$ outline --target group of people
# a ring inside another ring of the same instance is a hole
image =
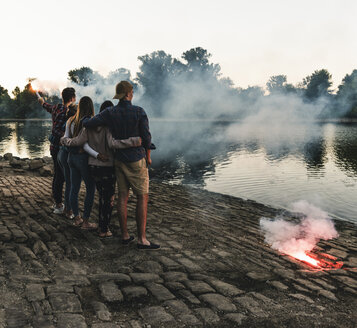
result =
[[[123,245],[127,245],[136,239],[128,233],[127,222],[127,205],[130,187],[137,198],[136,211],[137,233],[137,249],[155,250],[161,247],[147,240],[146,233],[147,210],[149,187],[149,180],[148,167],[151,163],[150,151],[153,147],[149,127],[148,118],[143,108],[132,105],[133,93],[133,86],[127,81],[122,81],[116,85],[114,99],[120,100],[116,106],[110,101],[106,101],[101,105],[99,114],[95,115],[93,100],[87,96],[82,97],[76,106],[76,96],[74,88],[65,88],[62,92],[62,103],[54,105],[46,103],[43,98],[39,98],[39,104],[52,115],[52,131],[50,137],[50,151],[54,166],[54,173],[52,185],[52,192],[54,200],[53,210],[55,214],[63,214],[68,218],[73,220],[73,224],[85,230],[98,230],[99,238],[112,238],[112,233],[109,228],[114,204],[115,187],[116,183],[118,187],[118,213],[121,232],[121,241]],[[99,213],[98,224],[89,221],[95,194],[96,189],[99,197]],[[84,203],[83,215],[79,214],[78,197],[82,180],[84,181],[86,193]],[[65,184],[64,202],[62,202],[63,185]]]

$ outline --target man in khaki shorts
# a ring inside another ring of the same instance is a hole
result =
[[[83,122],[84,127],[91,128],[102,125],[108,126],[112,134],[115,139],[124,139],[136,136],[140,136],[142,140],[142,146],[116,150],[114,155],[115,161],[115,168],[119,194],[118,210],[123,244],[128,245],[135,238],[129,235],[127,228],[127,204],[129,193],[129,188],[131,188],[137,197],[136,214],[138,236],[137,249],[152,250],[160,249],[160,245],[149,242],[146,238],[147,205],[148,201],[149,185],[148,165],[151,164],[150,152],[151,142],[151,136],[148,122],[148,118],[143,108],[132,105],[131,101],[133,98],[133,87],[128,81],[122,81],[116,85],[116,93],[113,99],[119,99],[118,105],[109,108],[103,111],[94,117]]]

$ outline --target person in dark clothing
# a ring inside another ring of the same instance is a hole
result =
[[[95,182],[99,197],[99,237],[104,238],[109,238],[113,236],[109,228],[114,201],[115,185],[116,181],[113,156],[111,148],[119,148],[136,147],[141,145],[141,141],[140,137],[130,138],[126,140],[114,140],[111,134],[106,126],[100,126],[96,128],[88,130],[84,128],[78,136],[74,138],[68,138],[64,137],[60,140],[65,146],[74,147],[83,146],[84,150],[90,154],[88,161],[90,172]],[[100,112],[106,108],[114,105],[109,101],[105,101],[100,108]],[[98,159],[99,153],[102,159],[106,159],[103,161]]]
[[[130,187],[137,196],[136,215],[138,238],[137,245],[138,249],[152,250],[159,249],[160,245],[149,242],[146,237],[147,205],[148,201],[149,183],[148,167],[151,163],[150,153],[151,141],[151,136],[149,128],[148,118],[143,108],[132,105],[131,101],[133,97],[133,87],[128,81],[122,81],[116,85],[116,93],[113,99],[119,99],[118,105],[107,109],[103,111],[94,117],[83,121],[83,126],[87,128],[92,128],[103,125],[107,125],[114,139],[124,139],[137,136],[141,137],[142,141],[141,146],[122,149],[117,149],[114,154],[114,163],[119,195],[118,208],[119,218],[123,243],[129,243],[135,238],[129,235],[127,227],[127,203],[129,195],[129,189]]]
[[[54,214],[62,214],[64,210],[64,206],[62,202],[62,194],[64,182],[65,180],[64,175],[58,160],[58,155],[60,147],[60,138],[64,135],[65,129],[66,119],[66,114],[70,105],[74,103],[76,99],[75,90],[74,88],[65,88],[62,92],[62,103],[60,104],[52,105],[45,102],[43,98],[39,98],[39,102],[44,109],[51,114],[52,118],[52,132],[49,138],[51,144],[50,147],[50,153],[53,160],[54,170],[54,174],[52,184],[52,195],[54,199]]]
[[[60,147],[57,158],[61,168],[64,175],[65,182],[64,213],[67,218],[72,219],[74,218],[73,212],[71,208],[70,199],[71,180],[70,179],[70,169],[68,163],[68,159],[69,151],[68,147],[62,146],[60,146]],[[73,104],[74,105],[70,105],[66,113],[66,122],[70,118],[75,115],[77,110],[77,106]]]

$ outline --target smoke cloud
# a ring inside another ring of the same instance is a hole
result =
[[[152,155],[155,163],[182,157],[191,163],[202,162],[228,148],[233,144],[250,144],[254,142],[260,147],[265,148],[268,154],[299,153],[310,141],[320,137],[319,129],[315,124],[317,119],[328,116],[331,100],[325,94],[311,101],[304,99],[302,86],[294,87],[284,81],[275,92],[271,90],[267,96],[263,87],[255,86],[244,89],[235,87],[229,78],[221,78],[219,65],[209,63],[209,54],[198,47],[183,54],[184,61],[175,59],[161,51],[140,57],[142,64],[135,80],[138,84],[136,85],[133,103],[145,109],[151,122],[152,137],[157,149]],[[89,70],[90,76],[84,78],[89,81],[86,86],[68,81],[67,86],[75,87],[78,100],[83,96],[90,96],[96,105],[96,112],[104,100],[112,100],[117,81],[130,78],[130,72],[125,69],[118,69],[104,78],[97,73]],[[58,89],[55,94],[61,94]]]
[[[312,250],[321,239],[326,240],[337,238],[338,234],[331,219],[326,212],[305,201],[300,201],[292,204],[292,210],[305,215],[298,223],[287,221],[280,217],[273,219],[265,218],[261,218],[260,223],[261,230],[264,232],[265,240],[272,248],[277,250],[282,253],[296,257],[299,254],[304,254],[307,252]]]

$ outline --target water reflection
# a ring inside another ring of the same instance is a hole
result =
[[[12,152],[16,156],[33,158],[38,157],[42,157],[49,154],[49,144],[48,139],[51,129],[51,121],[35,121],[27,120],[29,121],[13,122],[0,122],[0,153]]]
[[[177,122],[151,120],[150,124],[154,142],[158,149],[152,152],[153,164],[152,177],[174,183],[187,184],[213,191],[256,200],[264,203],[285,207],[297,200],[305,199],[333,214],[352,221],[357,222],[357,153],[357,125],[348,125],[326,124],[303,128],[299,127],[288,129],[282,134],[275,134],[260,127],[247,133],[239,123],[227,124],[220,124],[183,121]],[[51,121],[0,122],[0,155],[6,152],[10,152],[21,157],[37,157],[49,155],[49,145],[47,138],[51,129]]]
[[[336,164],[350,176],[355,178],[357,174],[357,126],[346,125],[343,130],[344,132],[343,134],[342,131],[338,131],[335,136],[333,144],[334,152],[336,159]]]

